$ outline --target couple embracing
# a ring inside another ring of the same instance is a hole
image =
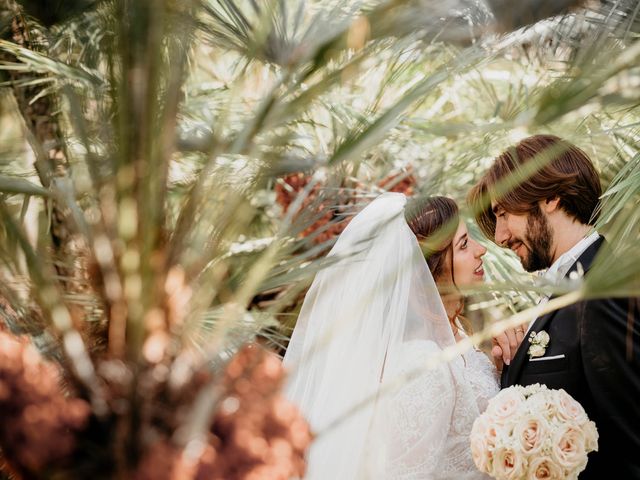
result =
[[[386,193],[377,198],[354,217],[331,250],[327,266],[316,277],[306,297],[284,360],[291,373],[286,393],[298,404],[318,435],[310,451],[307,479],[467,479],[486,478],[474,466],[468,440],[474,422],[500,388],[538,383],[567,392],[582,405],[599,430],[599,452],[591,454],[580,479],[620,478],[640,480],[640,302],[635,298],[608,298],[583,301],[537,318],[532,324],[509,330],[494,339],[493,362],[477,349],[451,355],[453,346],[470,334],[460,289],[483,281],[482,257],[487,250],[470,237],[453,200],[441,197],[409,201],[402,194]],[[601,191],[599,176],[584,151],[550,134],[529,137],[500,155],[468,196],[480,228],[494,243],[514,251],[527,271],[542,271],[551,283],[589,269],[597,254],[606,255],[607,241],[592,228]],[[539,169],[506,192],[503,181],[524,170],[542,155],[550,156]],[[531,331],[548,333],[547,347],[532,354]]]

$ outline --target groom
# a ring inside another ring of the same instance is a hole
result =
[[[605,298],[580,302],[537,318],[529,328],[509,365],[504,366],[501,381],[502,387],[540,383],[554,389],[563,389],[580,402],[599,430],[599,452],[590,454],[588,464],[580,479],[640,479],[640,298]],[[606,256],[607,242],[591,226],[597,216],[596,210],[601,192],[599,176],[585,152],[570,143],[552,135],[537,135],[525,139],[499,156],[469,194],[470,203],[478,213],[476,219],[484,233],[499,245],[514,251],[527,271],[532,272],[546,269],[544,276],[552,283],[584,271],[587,276],[595,256],[603,251]],[[513,178],[534,165],[534,160],[543,162],[544,167],[529,169],[533,173],[507,193],[500,183],[507,177]],[[547,347],[532,345],[529,334],[541,331],[548,332],[549,340]]]

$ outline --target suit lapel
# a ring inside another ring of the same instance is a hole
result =
[[[513,360],[506,373],[506,385],[502,386],[510,386],[518,383],[523,368],[526,363],[528,350],[531,344],[529,338],[530,332],[538,332],[545,329],[551,320],[553,319],[557,312],[557,310],[540,317],[535,320],[529,332],[519,347]],[[601,235],[596,241],[587,248],[571,267],[565,276],[569,276],[573,272],[577,270],[580,264],[586,273],[589,269],[598,251],[605,240]],[[555,296],[550,297],[555,299]]]

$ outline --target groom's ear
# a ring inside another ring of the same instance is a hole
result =
[[[540,207],[543,212],[550,214],[558,210],[559,208],[560,198],[557,196],[555,196],[542,201],[540,201]]]

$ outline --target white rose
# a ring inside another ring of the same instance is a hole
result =
[[[578,402],[565,391],[561,389],[556,392],[558,415],[562,418],[574,422],[578,425],[582,425],[589,420],[583,406]]]
[[[593,421],[589,421],[584,424],[582,428],[585,436],[585,448],[587,452],[598,451],[598,443],[599,435],[595,424]]]
[[[544,456],[539,456],[532,459],[529,465],[527,479],[530,480],[560,480],[565,478],[565,474],[562,468],[548,457]]]
[[[525,474],[527,470],[527,464],[522,454],[511,448],[499,448],[494,452],[493,465],[494,470],[493,473],[496,479],[505,480],[516,480],[522,478]]]
[[[547,349],[543,346],[538,344],[532,344],[529,348],[528,353],[530,356],[535,358],[538,357],[542,357]]]
[[[548,420],[555,416],[557,412],[557,402],[553,394],[553,391],[546,390],[542,390],[528,397],[525,404],[525,409],[529,412],[534,415],[543,417]]]
[[[507,388],[498,393],[489,403],[486,412],[490,422],[493,422],[498,425],[504,425],[515,420],[515,416],[525,399],[523,395],[519,390],[511,388]]]
[[[549,433],[549,427],[547,422],[541,415],[530,414],[519,420],[514,429],[513,435],[524,453],[528,455],[534,455],[540,452],[542,448],[545,439]]]
[[[522,388],[522,392],[524,396],[528,398],[532,395],[537,394],[541,392],[547,392],[548,388],[544,385],[543,384],[535,383]]]
[[[538,332],[535,337],[535,341],[542,346],[545,347],[549,344],[550,338],[547,332],[543,330],[543,331]]]
[[[562,425],[557,431],[553,438],[552,455],[554,460],[564,469],[571,470],[575,469],[584,464],[586,465],[587,455],[585,447],[585,436],[582,430],[569,425]]]

